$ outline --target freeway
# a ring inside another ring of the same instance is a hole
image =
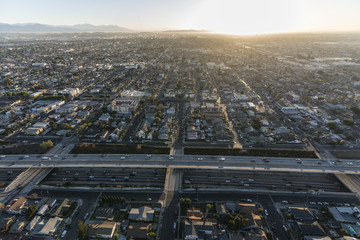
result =
[[[75,168],[82,167],[120,167],[143,168],[183,168],[212,169],[219,169],[255,171],[271,171],[327,173],[360,174],[360,160],[338,160],[283,158],[270,158],[239,156],[228,156],[224,157],[218,156],[194,156],[196,155],[182,156],[154,155],[145,155],[97,154],[84,154],[74,155],[70,154],[58,155],[49,155],[27,155],[23,156],[19,155],[0,156],[0,168],[23,168],[34,167],[38,168],[59,167]]]

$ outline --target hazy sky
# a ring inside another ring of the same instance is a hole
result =
[[[55,25],[70,25],[86,23],[97,25],[108,25],[113,24],[132,29],[145,30],[186,29],[204,29],[227,33],[244,34],[303,31],[360,31],[360,0],[0,0],[0,22],[7,23],[39,23]]]

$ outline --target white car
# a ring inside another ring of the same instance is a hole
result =
[[[265,209],[264,211],[266,216],[268,216],[268,211]]]

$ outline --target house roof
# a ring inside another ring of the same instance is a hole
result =
[[[314,217],[311,211],[307,208],[301,207],[303,208],[295,207],[289,207],[288,209],[290,210],[295,219],[306,220],[313,220],[314,218]]]
[[[14,211],[18,212],[20,209],[24,204],[27,200],[25,197],[21,196],[9,209],[10,211]]]
[[[145,206],[138,208],[132,208],[130,211],[128,219],[133,220],[148,221],[152,221],[153,217],[154,211],[152,208]]]
[[[297,222],[297,223],[302,234],[302,235],[309,236],[326,236],[326,234],[322,227],[320,225],[317,221],[314,222],[310,224],[308,223]]]
[[[41,220],[41,217],[39,216],[35,216],[29,223],[26,228],[28,231],[32,231]]]
[[[114,215],[113,212],[113,208],[97,208],[94,214],[96,218],[112,219]]]
[[[149,227],[150,227],[150,223],[137,222],[133,222],[128,226],[127,237],[129,237],[137,239],[147,239],[147,235]]]
[[[252,204],[248,203],[238,203],[236,207],[238,212],[241,213],[251,213],[256,211],[256,205],[251,203]]]
[[[193,220],[194,221],[189,220],[185,220],[185,226],[184,228],[185,236],[198,236],[200,231],[213,231],[213,226],[212,222],[203,221],[199,221]]]
[[[55,213],[56,215],[60,215],[63,209],[70,206],[67,204],[69,203],[69,199],[67,198],[66,197],[57,209]]]
[[[191,220],[201,220],[202,218],[202,214],[201,210],[196,208],[191,208],[193,209],[188,209],[187,212],[187,217]]]
[[[40,235],[44,235],[49,236],[53,234],[56,230],[59,225],[63,219],[58,217],[54,217],[56,218],[50,218],[43,227],[37,234]]]
[[[89,224],[88,235],[89,237],[93,237],[104,236],[104,235],[108,236],[112,236],[114,233],[116,227],[116,223],[114,222],[105,221],[99,224]]]

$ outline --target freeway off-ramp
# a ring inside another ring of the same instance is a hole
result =
[[[225,157],[217,156],[198,156],[194,155],[182,156],[156,155],[143,155],[137,154],[133,155],[115,154],[108,154],[104,155],[96,154],[83,154],[79,155],[68,154],[64,155],[17,155],[1,156],[0,163],[0,168],[25,168],[34,167],[38,168],[59,167],[75,168],[84,167],[120,167],[143,168],[177,168],[218,169],[262,171],[277,171],[296,172],[327,173],[360,174],[360,160],[330,160],[287,158],[268,158],[241,156],[229,156]]]

